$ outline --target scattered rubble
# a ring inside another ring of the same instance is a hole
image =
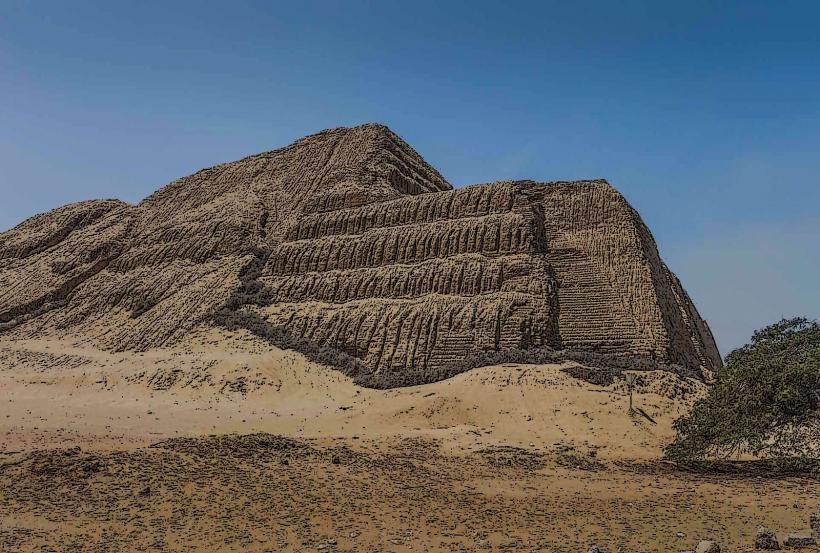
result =
[[[802,535],[792,534],[788,534],[784,540],[784,546],[790,548],[797,548],[808,547],[813,546],[817,544],[817,540],[815,537]]]
[[[755,544],[755,549],[764,550],[780,550],[780,545],[775,533],[771,530],[764,526],[759,526],[756,531]]]

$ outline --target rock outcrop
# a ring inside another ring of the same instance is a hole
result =
[[[172,183],[134,206],[111,200],[83,202],[41,214],[0,235],[0,330],[11,336],[69,333],[108,349],[139,350],[178,342],[198,326],[224,321],[226,310],[254,323],[253,330],[270,328],[358,359],[363,370],[395,383],[409,384],[438,379],[468,355],[483,351],[543,348],[597,353],[615,358],[641,358],[662,366],[680,365],[704,375],[721,364],[712,335],[679,282],[661,260],[652,236],[633,208],[604,180],[540,183],[530,181],[502,182],[455,189],[408,145],[383,125],[326,130],[278,150],[206,169]]]
[[[765,526],[760,526],[757,528],[754,546],[756,550],[780,550],[779,540],[774,532]]]

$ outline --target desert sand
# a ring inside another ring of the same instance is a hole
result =
[[[479,368],[438,383],[388,390],[364,389],[336,370],[310,362],[297,352],[276,350],[247,333],[201,329],[185,345],[140,352],[110,353],[64,339],[0,340],[0,551],[471,551],[475,550],[584,551],[593,542],[613,551],[684,551],[703,539],[716,539],[726,552],[749,550],[758,524],[766,524],[780,533],[807,531],[808,514],[820,506],[820,482],[806,478],[770,478],[759,475],[704,475],[687,472],[661,460],[662,447],[673,437],[671,423],[705,390],[702,383],[663,371],[643,373],[633,400],[645,414],[629,414],[626,388],[619,379],[607,387],[590,384],[561,372],[566,365],[505,365]]]
[[[601,458],[653,458],[672,437],[670,423],[704,387],[698,380],[684,381],[664,371],[644,374],[645,386],[636,394],[637,401],[657,425],[642,417],[628,417],[626,391],[622,384],[597,388],[561,372],[562,365],[506,365],[479,369],[433,384],[385,390],[364,389],[339,372],[310,362],[296,352],[274,349],[248,334],[208,330],[186,346],[137,352],[110,353],[74,345],[64,340],[0,341],[0,360],[3,364],[4,438],[6,448],[22,450],[70,445],[93,448],[145,446],[162,439],[186,435],[265,432],[303,438],[354,438],[416,437],[441,440],[448,453],[458,453],[500,443],[544,449],[559,443],[596,450]]]
[[[714,338],[679,280],[663,262],[653,237],[636,210],[606,181],[503,181],[455,189],[405,141],[381,124],[321,131],[278,149],[211,167],[172,182],[135,205],[104,199],[75,203],[35,216],[0,234],[0,551],[431,551],[513,550],[583,552],[594,542],[609,551],[681,551],[713,538],[728,552],[747,550],[759,523],[782,533],[807,531],[809,513],[820,510],[818,481],[745,471],[706,476],[662,461],[662,448],[674,438],[673,421],[691,407],[722,363]],[[585,381],[575,364],[495,363],[508,360],[573,360],[608,369]],[[640,369],[632,411],[624,379],[627,369]]]

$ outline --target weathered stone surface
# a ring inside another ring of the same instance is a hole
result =
[[[813,546],[817,544],[817,538],[810,536],[806,536],[791,534],[786,536],[784,540],[784,546],[791,548],[795,548],[808,547]]]
[[[624,198],[605,181],[539,183],[524,181],[476,185],[456,190],[395,134],[379,124],[322,131],[284,148],[206,169],[174,182],[134,206],[110,200],[76,203],[35,217],[0,235],[0,330],[19,336],[69,332],[108,348],[137,350],[173,343],[229,307],[263,324],[348,353],[376,374],[390,375],[393,382],[420,383],[448,375],[447,369],[466,356],[486,349],[550,347],[648,359],[663,365],[681,365],[704,374],[720,365],[720,358],[708,328],[677,279],[662,262],[651,234]]]
[[[763,526],[759,526],[756,531],[755,544],[755,549],[764,550],[780,550],[780,545],[775,533],[771,530]]]
[[[814,513],[810,515],[809,522],[812,536],[816,538],[820,539],[820,513]]]
[[[60,305],[83,283],[105,269],[123,251],[130,221],[127,204],[116,201],[99,200],[76,203],[31,218],[0,236],[0,328],[6,328],[27,321]]]

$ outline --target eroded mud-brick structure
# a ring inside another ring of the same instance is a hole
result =
[[[480,350],[551,348],[650,359],[661,365],[681,365],[705,374],[722,363],[711,334],[681,285],[660,258],[654,240],[635,210],[605,181],[544,182],[500,182],[455,189],[400,138],[384,126],[374,124],[319,132],[284,148],[206,169],[169,184],[135,206],[112,200],[80,202],[32,218],[0,236],[0,330],[15,337],[67,332],[111,349],[142,349],[176,343],[196,328],[213,323],[213,313],[228,306],[306,340],[346,352],[377,374],[404,374],[403,382],[423,382],[438,370]]]

